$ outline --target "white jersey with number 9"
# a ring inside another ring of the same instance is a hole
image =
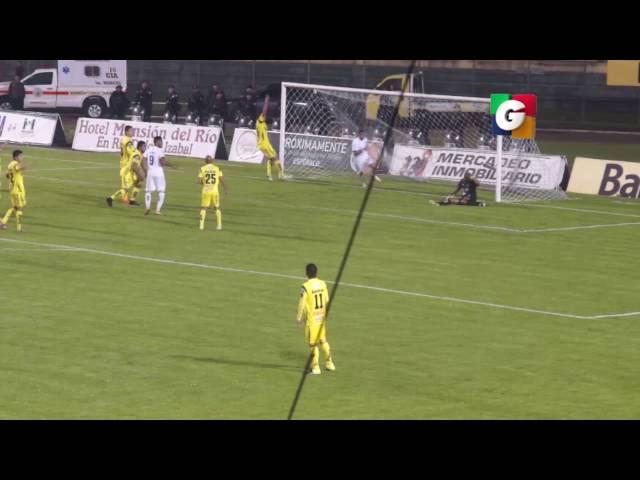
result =
[[[154,145],[150,147],[145,151],[144,155],[148,167],[146,187],[146,191],[158,191],[162,192],[165,190],[166,186],[164,175],[164,170],[159,160],[165,157],[164,150]]]
[[[154,145],[150,147],[145,151],[144,156],[146,158],[150,176],[163,170],[163,168],[159,160],[165,156],[163,149],[160,148]]]

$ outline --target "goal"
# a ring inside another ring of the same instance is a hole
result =
[[[293,83],[282,83],[279,152],[286,174],[295,178],[335,177],[355,174],[356,168],[351,150],[351,144],[359,129],[365,129],[369,140],[369,156],[378,162],[378,171],[393,177],[444,184],[455,184],[468,172],[479,180],[482,189],[490,190],[497,200],[509,202],[568,198],[561,187],[567,166],[566,158],[556,155],[543,155],[534,141],[502,138],[501,182],[497,182],[496,139],[493,135],[488,98],[483,98],[414,94],[405,94],[393,126],[391,121],[400,97],[400,92]],[[383,140],[390,129],[390,141],[383,150]],[[500,190],[496,192],[496,183],[501,183]]]

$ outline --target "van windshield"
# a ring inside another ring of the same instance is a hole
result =
[[[29,78],[23,81],[23,85],[51,85],[53,81],[53,72],[42,72],[36,74]]]

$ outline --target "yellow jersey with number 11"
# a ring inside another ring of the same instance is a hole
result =
[[[301,296],[298,307],[298,313],[297,317],[299,321],[304,319],[307,325],[319,324],[325,319],[327,306],[329,302],[329,293],[325,282],[316,278],[311,278],[302,285]]]

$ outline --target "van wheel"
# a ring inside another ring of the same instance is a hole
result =
[[[106,110],[106,105],[103,99],[90,99],[85,102],[83,111],[84,115],[93,118],[101,118],[105,114]]]
[[[1,99],[0,100],[0,110],[13,110],[12,105],[9,99],[5,98]]]

